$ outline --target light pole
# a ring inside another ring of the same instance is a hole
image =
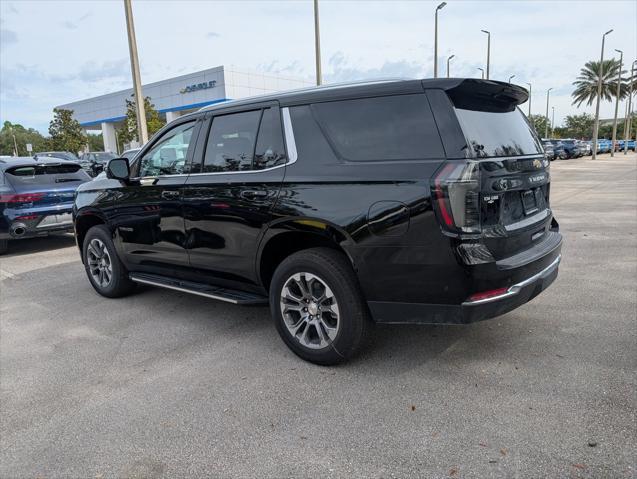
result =
[[[137,118],[138,136],[141,146],[148,142],[148,135],[144,104],[144,100],[142,92],[138,57],[132,10],[131,0],[124,0],[130,57],[136,107]]]
[[[529,86],[529,92],[528,103],[529,101],[528,108],[528,114],[530,118],[531,112],[531,107],[532,89],[532,84],[527,82],[526,84]]]
[[[446,2],[442,2],[436,7],[435,14],[435,27],[434,50],[434,78],[438,78],[438,11],[445,7]]]
[[[481,77],[482,79],[486,78],[484,76],[484,69],[479,67],[477,69],[481,71]]]
[[[555,136],[554,135],[554,119],[555,107],[551,107],[552,109],[551,129],[551,137]]]
[[[625,132],[624,153],[626,156],[628,149],[628,142],[631,138],[631,131],[632,115],[631,117],[632,109],[632,103],[633,87],[635,67],[637,60],[635,60],[631,65],[631,77],[629,93],[629,98],[627,110],[627,115],[626,115],[624,132]]]
[[[490,32],[485,30],[480,30],[484,33],[487,34],[488,38],[487,45],[487,54],[486,73],[486,79],[489,79],[490,67]]]
[[[548,117],[549,111],[549,101],[550,91],[554,88],[552,87],[547,90],[546,115],[546,119],[545,132],[545,138],[549,139],[548,135],[548,131],[549,115]]]
[[[600,100],[602,87],[603,67],[603,61],[604,49],[605,37],[613,31],[613,28],[604,34],[602,38],[600,61],[598,77],[597,93],[596,106],[596,110],[594,123],[593,136],[592,155],[591,159],[594,160],[596,159],[597,148],[598,138],[599,122],[599,118]]]
[[[509,84],[511,84],[512,79],[517,75],[511,75],[509,78]]]
[[[450,60],[454,58],[455,57],[455,53],[447,58],[447,78],[451,77],[450,76]]]
[[[618,110],[620,92],[621,82],[621,75],[623,64],[623,51],[616,49],[614,50],[620,53],[620,59],[617,83],[616,97],[614,117],[613,125],[612,140],[611,157],[614,157],[614,155],[616,144],[617,122]]]
[[[321,63],[320,40],[319,10],[318,0],[314,0],[314,13],[315,47],[316,76],[316,84],[321,86],[322,82]]]

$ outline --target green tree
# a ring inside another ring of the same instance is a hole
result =
[[[585,102],[589,106],[593,104],[597,97],[598,84],[600,65],[600,61],[588,61],[581,70],[579,75],[573,84],[576,88],[572,93],[573,100],[572,104],[578,106]],[[616,96],[617,90],[617,78],[620,67],[619,61],[614,59],[604,60],[603,65],[601,100],[610,101]],[[622,75],[623,79],[620,88],[620,100],[628,95],[628,84],[631,82],[626,77],[626,71],[622,70]]]
[[[544,115],[531,114],[528,118],[529,121],[534,128],[537,135],[542,139],[545,135],[545,131],[548,120]],[[549,125],[549,131],[550,129],[550,123]]]
[[[566,137],[577,138],[590,138],[593,129],[594,117],[589,114],[586,113],[578,115],[568,115],[565,120],[565,133]]]
[[[83,149],[86,144],[87,140],[86,136],[81,126],[77,120],[73,118],[73,111],[64,109],[54,108],[54,117],[49,126],[50,142],[50,149],[57,151],[68,151],[76,154]]]
[[[87,139],[89,151],[102,151],[104,148],[103,137],[102,132],[98,134],[87,134]]]
[[[135,141],[139,141],[138,137],[137,124],[136,104],[134,99],[126,100],[126,117],[122,126],[118,130],[118,137],[121,145]],[[161,119],[158,112],[152,102],[150,97],[144,97],[144,107],[149,137],[151,136],[165,125],[165,121]]]
[[[33,147],[32,153],[34,153],[48,149],[48,142],[46,138],[41,135],[38,131],[32,128],[26,128],[19,124],[13,124],[9,121],[5,121],[0,132],[0,155],[14,155],[15,146],[17,145],[17,154],[20,156],[29,156],[26,148],[26,144],[30,143]],[[15,135],[15,144],[14,142]]]

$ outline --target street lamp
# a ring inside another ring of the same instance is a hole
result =
[[[451,77],[450,76],[450,60],[454,58],[455,57],[455,53],[447,58],[447,78]]]
[[[436,7],[435,14],[435,27],[434,50],[434,78],[437,78],[438,74],[438,11],[445,7],[446,2],[442,2]]]
[[[552,87],[547,90],[546,115],[546,119],[545,132],[545,138],[549,139],[548,134],[548,129],[549,115],[548,117],[549,109],[549,99],[550,91],[554,88]]]
[[[486,78],[484,76],[484,69],[479,67],[477,69],[481,71],[481,77],[482,79]]]
[[[613,31],[613,28],[604,34],[602,38],[600,61],[598,77],[597,95],[596,104],[596,110],[593,133],[592,160],[596,159],[597,148],[598,138],[599,122],[599,118],[600,100],[602,87],[603,67],[603,61],[604,49],[605,37]]]
[[[318,0],[314,0],[314,16],[315,38],[315,52],[316,74],[316,84],[320,86],[322,82],[321,63],[320,40],[319,13]]]
[[[631,117],[632,103],[633,87],[635,67],[637,63],[636,59],[631,65],[631,77],[629,94],[629,98],[625,123],[624,134],[625,132],[624,153],[626,156],[628,149],[628,141],[631,137],[630,132],[631,134],[632,122],[632,115]]]
[[[511,75],[509,78],[509,84],[511,84],[512,79],[517,75]]]
[[[485,30],[480,31],[488,35],[487,48],[487,54],[486,73],[486,78],[489,79],[490,65],[490,32]]]
[[[555,136],[554,135],[554,119],[555,107],[551,107],[552,109],[551,129],[551,137]]]
[[[531,112],[531,106],[532,88],[532,84],[527,82],[526,84],[529,86],[529,90],[528,105],[528,114],[530,118]]]
[[[148,142],[148,134],[145,111],[145,103],[142,91],[138,56],[132,9],[131,0],[124,0],[130,58],[135,100],[136,106],[137,126],[138,130],[138,139],[142,145]]]
[[[611,157],[614,157],[614,155],[616,144],[617,122],[618,110],[620,92],[621,82],[621,75],[623,64],[623,51],[616,49],[614,50],[620,53],[620,60],[618,73],[617,84],[616,97],[614,117],[613,126],[612,140]]]

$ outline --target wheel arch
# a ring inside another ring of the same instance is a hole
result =
[[[103,224],[106,225],[107,223],[104,217],[98,212],[90,210],[81,211],[76,215],[74,223],[75,230],[76,242],[81,255],[85,236],[88,230],[94,226]]]
[[[317,247],[327,247],[339,251],[345,255],[356,272],[355,262],[348,248],[353,242],[347,233],[337,226],[323,220],[303,218],[278,223],[267,230],[260,243],[256,261],[257,276],[264,288],[269,291],[270,282],[277,266],[288,256],[302,250]]]

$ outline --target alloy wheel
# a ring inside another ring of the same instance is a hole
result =
[[[280,306],[284,322],[291,335],[303,346],[312,349],[321,349],[326,347],[334,341],[338,333],[340,325],[339,307],[336,298],[326,282],[313,273],[301,272],[294,274],[287,279],[281,291],[280,300]]]
[[[99,238],[93,238],[90,242],[87,248],[87,259],[91,276],[96,284],[103,288],[107,287],[111,283],[113,275],[111,258],[105,244]]]

